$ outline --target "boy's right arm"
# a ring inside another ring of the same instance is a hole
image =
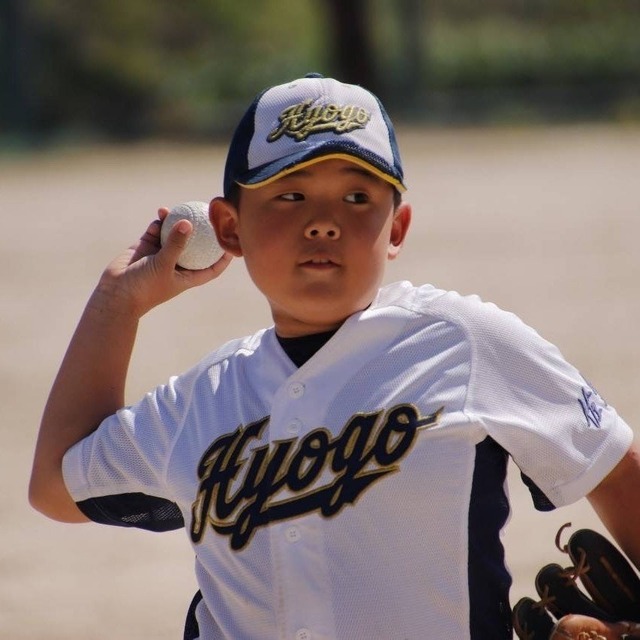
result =
[[[164,246],[160,248],[160,221],[151,224],[139,242],[113,261],[104,272],[85,309],[70,343],[46,403],[36,446],[28,497],[33,507],[53,519],[65,522],[82,522],[87,520],[68,492],[62,475],[62,460],[67,450],[95,430],[105,418],[124,406],[126,376],[135,340],[139,319],[149,310],[188,289],[205,283],[220,275],[232,259],[227,253],[211,268],[200,271],[176,270],[176,262],[188,239],[191,223],[183,221],[175,225]],[[161,221],[168,213],[163,208],[160,212]]]

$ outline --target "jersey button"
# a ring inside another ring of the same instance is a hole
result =
[[[302,628],[297,631],[295,635],[295,640],[312,640],[312,635],[310,631],[308,629]]]
[[[301,430],[302,426],[302,421],[299,419],[294,419],[287,425],[287,429],[290,433],[294,434],[298,434]]]
[[[298,542],[301,538],[301,534],[299,528],[295,526],[291,526],[286,529],[285,535],[287,540],[292,543]]]
[[[302,397],[305,391],[305,385],[299,382],[293,382],[289,387],[288,391],[290,397],[296,399]]]

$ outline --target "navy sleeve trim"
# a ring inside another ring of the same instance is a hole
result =
[[[551,501],[533,481],[528,476],[521,472],[520,474],[523,482],[528,488],[530,492],[534,506],[538,511],[545,512],[552,511],[556,509],[555,505]]]
[[[97,523],[115,526],[132,527],[155,532],[161,532],[179,529],[184,527],[184,520],[181,512],[177,505],[169,500],[140,493],[127,493],[123,494],[86,499],[76,503],[79,509],[91,520]]]

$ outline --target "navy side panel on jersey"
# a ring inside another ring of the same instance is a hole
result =
[[[198,624],[196,614],[196,610],[199,604],[203,599],[202,591],[198,590],[192,600],[189,607],[186,618],[183,635],[183,640],[197,640],[200,635],[199,625]]]
[[[133,527],[155,532],[163,532],[183,528],[184,522],[181,512],[176,504],[166,499],[139,493],[128,493],[118,495],[97,497],[89,499],[76,503],[80,510],[91,520],[97,523],[125,527]]]
[[[523,482],[528,488],[531,494],[532,500],[535,507],[538,511],[543,511],[543,512],[555,510],[555,506],[539,488],[528,476],[521,472],[521,478]]]
[[[508,456],[504,449],[488,436],[476,448],[476,456],[469,512],[469,551],[468,570],[470,605],[470,639],[475,640],[507,640],[512,638],[511,610],[509,603],[509,591],[512,581],[504,563],[504,551],[499,534],[509,515],[509,506],[504,487],[506,477]]]

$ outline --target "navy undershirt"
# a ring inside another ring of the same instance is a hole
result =
[[[300,367],[304,364],[318,351],[323,347],[336,332],[336,329],[331,331],[291,338],[285,338],[277,336],[279,343],[287,355],[296,366]]]

